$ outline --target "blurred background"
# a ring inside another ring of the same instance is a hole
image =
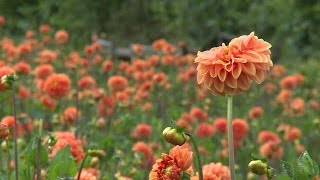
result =
[[[30,29],[37,30],[40,24],[49,24],[56,29],[64,29],[70,32],[72,43],[77,47],[81,47],[90,40],[90,35],[95,33],[107,39],[120,46],[127,46],[132,43],[151,44],[155,39],[164,38],[173,43],[183,40],[190,47],[197,49],[207,49],[223,41],[228,42],[230,38],[255,31],[258,36],[262,37],[273,45],[273,56],[279,59],[304,59],[319,55],[320,39],[319,33],[320,27],[320,1],[316,0],[244,0],[240,1],[224,0],[143,0],[46,0],[0,0],[0,14],[6,17],[5,31],[16,35],[16,37],[23,36],[25,31]]]

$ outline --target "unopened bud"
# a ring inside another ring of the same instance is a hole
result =
[[[163,134],[164,139],[168,142],[174,145],[180,145],[180,146],[184,144],[186,142],[186,138],[184,132],[176,129],[174,127],[174,129],[170,127],[168,127],[164,129]]]
[[[52,134],[51,135],[50,133],[49,138],[47,142],[47,143],[50,147],[55,145],[56,144],[58,139],[56,135]]]
[[[14,82],[18,79],[18,76],[14,74],[10,74],[2,76],[1,80],[1,84],[6,88],[8,88],[12,87]]]
[[[96,122],[95,124],[97,128],[102,129],[106,126],[106,120],[103,118],[99,118]]]
[[[250,171],[253,173],[257,174],[258,175],[262,175],[267,174],[268,170],[268,167],[266,163],[261,161],[262,160],[254,160],[250,162],[248,166]]]
[[[97,149],[89,149],[88,151],[88,155],[94,157],[99,157],[100,158],[106,156],[106,154],[103,150]]]
[[[6,152],[8,149],[8,145],[6,141],[3,141],[1,144],[1,146],[2,150]]]
[[[96,167],[99,163],[100,161],[98,157],[93,157],[90,162],[90,166],[92,167]]]

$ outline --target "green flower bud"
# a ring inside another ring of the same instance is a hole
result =
[[[164,139],[168,142],[174,145],[180,145],[180,146],[184,144],[186,142],[186,138],[183,131],[180,131],[176,129],[170,128],[172,127],[168,127],[164,129],[163,134]]]
[[[249,167],[250,172],[254,173],[258,175],[262,175],[267,174],[268,170],[268,167],[266,163],[261,161],[262,160],[255,160],[251,161],[248,165],[248,169]]]
[[[100,158],[106,156],[106,154],[103,150],[97,149],[89,149],[88,151],[88,155],[94,157],[99,157]]]
[[[18,76],[14,74],[10,74],[2,76],[1,80],[1,84],[6,88],[8,88],[12,87],[14,82],[18,79]]]
[[[50,146],[54,146],[57,142],[58,139],[56,135],[52,134],[51,135],[50,133],[49,138],[47,142],[48,145]]]

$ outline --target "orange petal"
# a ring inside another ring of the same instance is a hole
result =
[[[253,63],[247,62],[249,63],[241,64],[242,70],[244,72],[249,75],[250,75],[254,76],[256,73],[256,69]]]
[[[209,66],[204,65],[200,64],[197,66],[197,69],[198,73],[203,74],[204,74],[208,73],[209,69],[210,71]]]
[[[230,87],[226,86],[225,85],[224,92],[226,95],[234,95],[236,91],[236,90]]]
[[[240,75],[242,70],[241,65],[237,64],[236,64],[233,69],[232,74],[232,75],[236,80]]]
[[[254,50],[258,52],[261,52],[269,49],[273,46],[272,45],[262,39],[260,39],[257,44],[255,44]]]
[[[218,72],[214,66],[210,68],[210,75],[213,79],[214,78],[216,77],[218,73],[216,72]]]
[[[256,83],[261,84],[263,81],[265,77],[266,73],[264,70],[257,70],[256,75],[255,76],[251,76],[251,77]]]
[[[213,85],[213,86],[218,92],[222,93],[224,89],[224,83],[219,80],[219,78],[214,78]]]
[[[198,84],[202,84],[204,81],[204,76],[202,74],[198,73],[197,74],[197,80]]]
[[[229,72],[227,76],[225,83],[228,84],[226,85],[232,88],[237,88],[237,80],[233,78],[233,77]]]
[[[213,83],[213,78],[210,77],[212,76],[206,75],[204,78],[204,85],[208,88],[210,88]]]
[[[221,69],[218,74],[219,79],[223,82],[225,81],[227,73],[225,70],[226,69]]]
[[[248,75],[242,74],[241,74],[237,80],[238,87],[243,90],[247,90],[250,88],[251,80],[246,76]]]

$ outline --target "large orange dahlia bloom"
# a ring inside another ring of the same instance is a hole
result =
[[[234,95],[239,94],[249,89],[252,81],[254,81],[259,84],[265,79],[267,72],[273,64],[270,57],[271,52],[270,49],[272,45],[262,39],[259,39],[253,32],[248,35],[244,35],[234,39],[232,39],[228,46],[222,43],[222,46],[216,47],[206,51],[198,52],[195,62],[198,63],[197,70],[197,83],[211,90],[214,95]]]
[[[190,168],[190,167],[192,163],[192,153],[188,148],[184,148],[180,146],[175,146],[174,148],[170,150],[169,155],[165,154],[162,154],[162,158],[157,160],[155,164],[153,166],[151,171],[149,175],[149,180],[180,180],[183,172]]]

